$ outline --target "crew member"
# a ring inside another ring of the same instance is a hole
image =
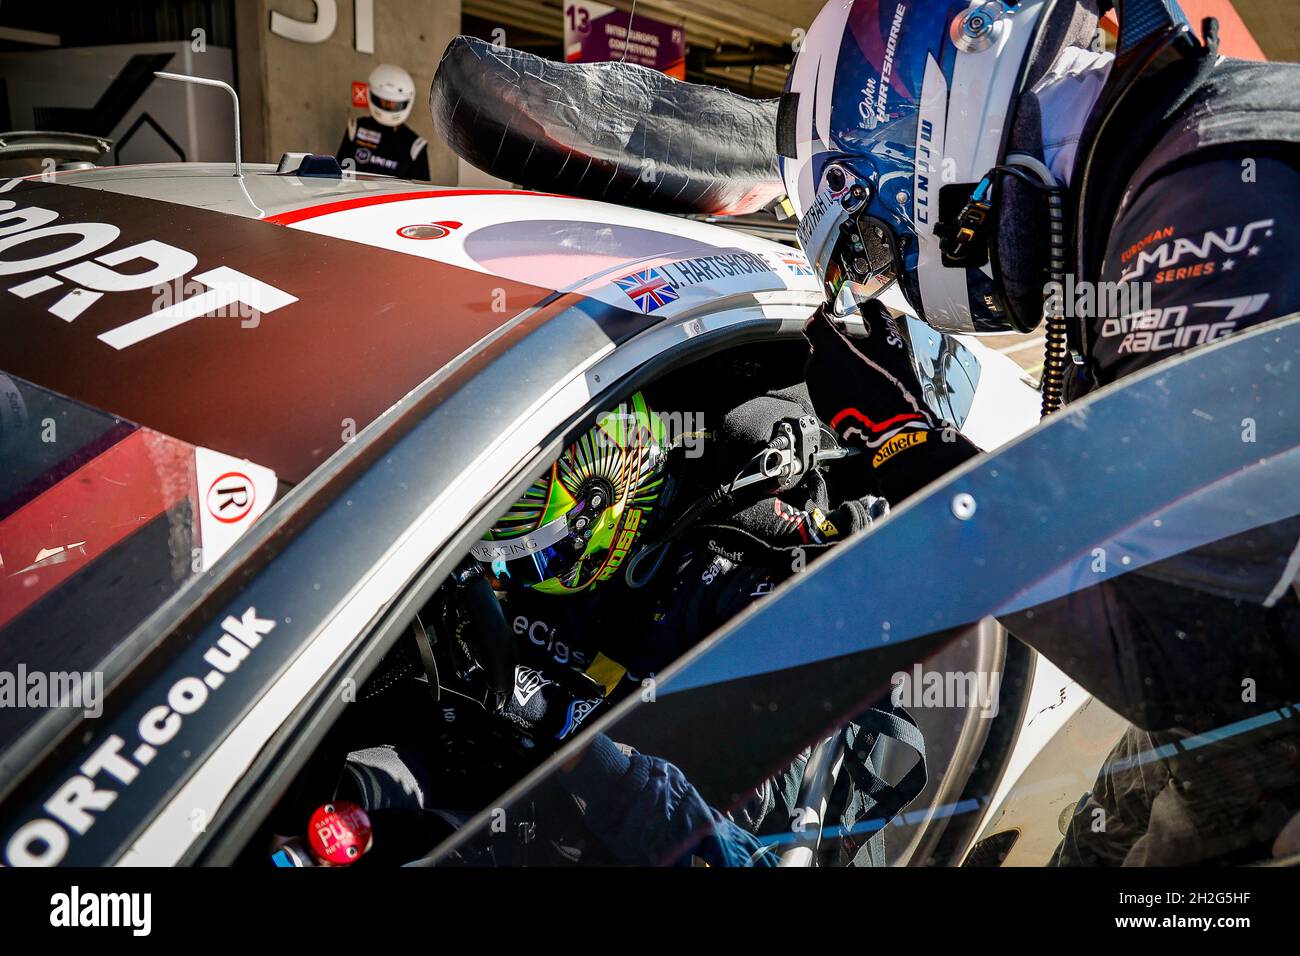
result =
[[[368,83],[368,103],[370,116],[355,116],[350,119],[336,156],[343,168],[359,172],[384,174],[399,178],[428,181],[430,177],[426,141],[405,124],[413,106],[416,91],[414,81],[407,71],[393,64],[381,64],[371,72]]]

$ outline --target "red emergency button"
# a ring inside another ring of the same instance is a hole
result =
[[[346,865],[356,862],[370,847],[372,839],[372,828],[366,812],[358,805],[345,800],[323,805],[314,812],[309,823],[308,838],[313,853],[323,865]]]

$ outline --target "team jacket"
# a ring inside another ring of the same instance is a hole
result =
[[[1240,62],[1207,54],[1137,80],[1118,113],[1101,129],[1089,129],[1097,161],[1088,165],[1082,148],[1070,187],[1078,244],[1073,271],[1065,286],[1066,304],[1075,306],[1070,336],[1085,360],[1066,386],[1071,400],[1186,350],[1300,310],[1300,286],[1293,269],[1300,256],[1300,223],[1293,211],[1300,196],[1300,106],[1293,92],[1300,87],[1300,64]],[[952,450],[932,444],[898,457],[906,464],[905,479],[891,490],[894,504],[954,467]],[[980,451],[959,441],[964,459]],[[1085,304],[1082,279],[1096,294]],[[1109,112],[1099,103],[1093,114]]]
[[[1175,103],[1149,121],[1142,155],[1122,154],[1116,158],[1133,165],[1110,223],[1084,221],[1083,235],[1094,229],[1107,236],[1098,274],[1102,283],[1122,284],[1137,294],[1127,308],[1093,318],[1084,329],[1092,379],[1100,386],[1175,354],[1300,309],[1300,287],[1292,271],[1300,253],[1300,225],[1294,211],[1300,195],[1300,109],[1294,93],[1300,86],[1300,64],[1256,63],[1207,57],[1204,64],[1187,64],[1183,90],[1172,94]],[[1084,205],[1084,217],[1107,217],[1105,197],[1096,206]],[[1079,272],[1086,277],[1096,268],[1087,249]],[[1087,189],[1098,189],[1099,171],[1088,174]],[[1112,176],[1116,167],[1108,162],[1105,175]]]
[[[1300,194],[1300,108],[1295,97],[1300,65],[1228,60],[1206,51],[1134,81],[1129,94],[1107,109],[1111,118],[1086,130],[1072,184],[1078,228],[1076,274],[1138,294],[1139,301],[1117,310],[1099,310],[1074,331],[1085,350],[1086,364],[1068,392],[1074,397],[1182,352],[1300,310],[1300,286],[1294,276],[1300,241],[1294,209]],[[1032,618],[1004,621],[1011,630],[1057,662],[1071,661],[1076,675],[1095,695],[1145,729],[1204,731],[1291,702],[1300,664],[1300,613],[1294,570],[1300,519],[1294,518],[1203,545],[1038,608]],[[1107,653],[1081,652],[1076,639],[1083,634],[1107,635]],[[1247,680],[1259,683],[1254,696],[1241,693]]]
[[[382,125],[369,116],[361,116],[350,119],[337,153],[337,160],[347,168],[346,161],[351,161],[356,172],[383,174],[405,179],[426,180],[430,178],[426,140],[404,125],[395,128]]]

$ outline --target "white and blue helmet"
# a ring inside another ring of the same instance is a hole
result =
[[[1005,158],[1008,128],[1038,25],[1054,0],[831,0],[815,20],[795,57],[778,122],[780,165],[787,192],[798,217],[800,242],[833,296],[847,285],[859,299],[879,295],[896,283],[918,315],[934,328],[954,332],[1008,331],[1016,323],[996,275],[996,255],[978,264],[945,265],[937,224],[953,219],[979,184]]]

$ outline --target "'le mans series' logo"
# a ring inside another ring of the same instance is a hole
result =
[[[887,441],[872,458],[872,468],[878,468],[884,463],[899,453],[927,441],[928,433],[924,431],[918,431],[913,430],[899,433]]]

